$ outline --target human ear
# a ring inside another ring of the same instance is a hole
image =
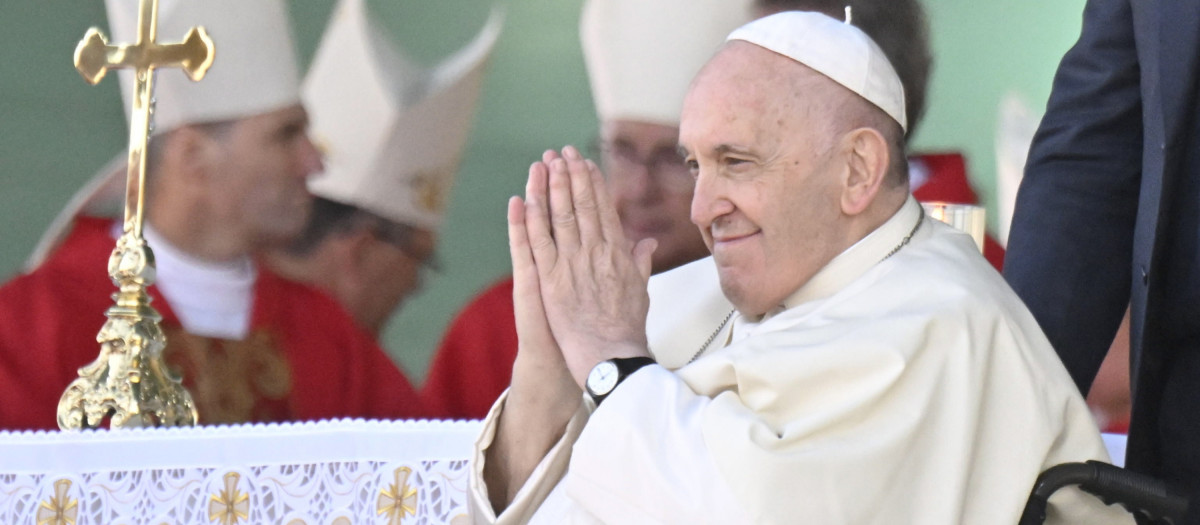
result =
[[[205,184],[212,173],[219,169],[218,163],[223,155],[220,145],[216,139],[195,126],[184,126],[168,133],[161,142],[164,149],[161,158],[161,165],[168,166],[164,171],[177,174],[181,184],[192,186]]]
[[[857,215],[868,209],[886,178],[891,159],[887,141],[880,132],[872,128],[863,127],[853,130],[843,136],[842,143],[846,164],[840,205],[843,213],[847,215]]]

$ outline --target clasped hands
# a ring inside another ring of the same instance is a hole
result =
[[[593,365],[609,358],[649,355],[644,327],[650,300],[645,289],[651,270],[651,255],[657,244],[652,238],[634,242],[626,239],[600,170],[594,162],[585,159],[574,147],[566,146],[560,154],[552,150],[545,152],[541,160],[530,166],[525,198],[512,197],[508,204],[508,225],[514,280],[514,301],[519,347],[517,362],[514,366],[514,389],[520,380],[530,380],[544,387],[556,385],[560,390],[573,388],[577,395]]]

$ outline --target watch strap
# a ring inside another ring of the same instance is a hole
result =
[[[607,360],[615,365],[618,374],[616,385],[608,392],[601,394],[597,394],[592,392],[588,392],[597,406],[623,382],[628,377],[643,367],[657,363],[654,358],[643,356],[638,357],[620,358],[615,358]]]

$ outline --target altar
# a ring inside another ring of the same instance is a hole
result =
[[[385,421],[339,420],[285,424],[58,432],[0,433],[0,523],[30,525],[279,524],[283,525],[416,524],[465,524],[469,457],[481,423],[477,421]]]

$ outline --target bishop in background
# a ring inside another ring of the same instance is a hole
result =
[[[422,416],[415,394],[403,374],[332,298],[313,288],[280,277],[256,261],[258,250],[290,241],[304,225],[312,203],[305,181],[322,168],[320,156],[306,134],[308,118],[303,104],[285,4],[280,0],[161,0],[158,35],[175,39],[193,25],[204,25],[217,46],[217,56],[204,82],[193,83],[178,71],[161,71],[157,80],[155,126],[148,153],[145,236],[157,259],[157,281],[150,291],[168,339],[164,358],[181,373],[197,404],[201,423],[267,422],[348,417],[406,418]],[[0,429],[52,429],[59,397],[80,368],[100,353],[96,338],[115,289],[104,270],[121,226],[118,221],[81,216],[70,219],[70,232],[44,263],[0,287]],[[108,9],[112,40],[127,41],[134,34],[138,2],[109,0]],[[122,83],[127,98],[131,78],[123,72]]]
[[[325,172],[307,181],[314,198],[313,211],[302,233],[285,249],[272,252],[268,261],[283,275],[315,285],[338,299],[361,327],[377,337],[406,298],[420,290],[422,272],[437,265],[433,255],[453,181],[466,148],[489,57],[502,27],[503,13],[498,7],[475,38],[434,67],[420,67],[375,23],[365,0],[340,0],[306,77],[302,94],[312,119],[312,133],[324,153]]]

